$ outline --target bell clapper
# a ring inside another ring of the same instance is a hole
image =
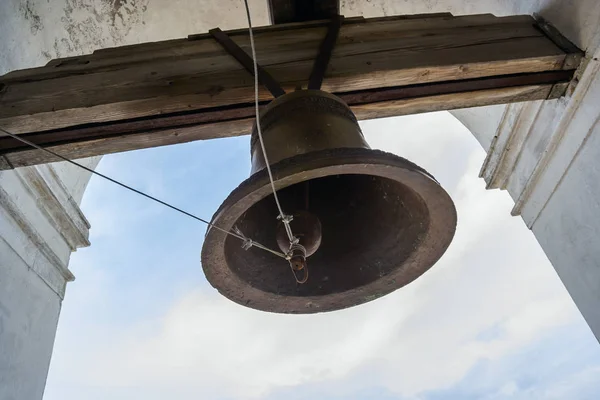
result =
[[[297,283],[305,283],[308,278],[307,258],[314,254],[321,245],[322,234],[321,223],[318,217],[312,213],[302,209],[297,209],[290,220],[294,233],[293,239],[290,241],[287,234],[287,228],[284,221],[280,220],[276,233],[276,238],[279,249],[285,254]],[[298,196],[298,204],[305,203],[302,198]],[[298,277],[300,270],[304,275],[302,279]]]
[[[290,247],[288,254],[290,266],[297,283],[301,284],[305,283],[308,279],[308,269],[306,261],[306,251],[305,247],[297,243],[293,243]],[[299,280],[297,272],[299,271],[303,271],[304,277]]]

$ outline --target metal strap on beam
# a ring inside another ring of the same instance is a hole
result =
[[[318,55],[314,62],[308,84],[308,89],[312,89],[319,90],[321,87],[325,73],[329,63],[344,18],[343,16],[338,15],[332,18],[327,34],[320,47]]]
[[[216,28],[209,31],[213,38],[231,55],[251,74],[254,75],[254,66],[252,58],[240,47],[225,33],[220,28]],[[285,92],[281,87],[279,83],[266,71],[257,63],[257,69],[259,82],[269,90],[274,97],[284,96]]]

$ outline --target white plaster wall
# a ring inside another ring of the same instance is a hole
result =
[[[87,185],[92,174],[65,162],[53,163],[53,168],[60,177],[61,180],[72,197],[77,204],[81,203]],[[102,158],[101,156],[91,157],[91,158],[76,160],[79,163],[91,169],[95,169]]]
[[[526,223],[530,226],[589,325],[600,340],[600,125],[600,27],[594,49],[588,49],[588,63],[571,98],[557,104],[555,110],[559,107],[560,113],[552,119],[545,119],[546,114],[538,114],[536,124],[547,130],[554,129],[549,139],[536,141],[547,146],[545,156],[538,164],[524,191],[518,196],[516,205]],[[522,174],[524,169],[517,169],[515,173]]]
[[[535,223],[532,230],[587,322],[598,338],[600,331],[600,178],[600,126],[595,122],[587,141],[576,157]],[[600,104],[600,96],[598,96],[596,104]]]
[[[0,172],[0,399],[40,399],[45,385],[60,309],[67,282],[74,278],[67,267],[71,252],[77,248],[89,245],[87,238],[89,225],[76,203],[50,165],[44,165]]]
[[[467,129],[472,132],[483,148],[487,151],[490,147],[496,130],[504,116],[506,109],[506,105],[494,105],[488,106],[456,110],[450,111],[457,119],[463,123]]]
[[[0,400],[41,399],[45,384],[53,346],[60,309],[61,299],[52,289],[29,268],[27,263],[0,237]]]

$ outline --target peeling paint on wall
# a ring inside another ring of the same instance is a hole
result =
[[[91,52],[96,49],[138,42],[133,38],[128,37],[134,28],[145,24],[144,15],[148,8],[148,0],[1,0],[0,5],[0,74],[16,69],[42,65],[52,58],[67,57]]]
[[[41,18],[35,11],[35,6],[33,2],[28,0],[19,5],[19,11],[26,20],[29,21],[32,35],[35,35],[42,29],[44,28]]]
[[[143,23],[143,15],[147,8],[148,0],[103,0],[90,2],[86,0],[66,0],[63,10],[64,14],[61,21],[68,35],[68,38],[55,39],[54,49],[58,57],[89,52],[96,48],[102,48],[123,44],[125,38],[134,25]]]

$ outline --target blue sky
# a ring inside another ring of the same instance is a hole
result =
[[[96,399],[294,399],[317,398],[344,399],[596,399],[600,389],[600,348],[530,231],[519,218],[509,216],[513,202],[505,192],[484,190],[484,182],[477,177],[485,153],[467,130],[447,112],[362,122],[363,130],[372,147],[394,152],[420,164],[436,176],[456,202],[459,219],[456,237],[447,253],[433,269],[404,289],[365,305],[338,312],[307,316],[276,315],[243,308],[219,296],[205,279],[199,261],[205,225],[94,177],[83,199],[82,207],[91,224],[91,247],[74,252],[70,267],[78,279],[67,286],[45,396],[45,400]],[[97,170],[205,218],[210,218],[223,199],[249,174],[249,137],[236,137],[105,156]],[[300,348],[288,338],[302,337],[307,346]]]

